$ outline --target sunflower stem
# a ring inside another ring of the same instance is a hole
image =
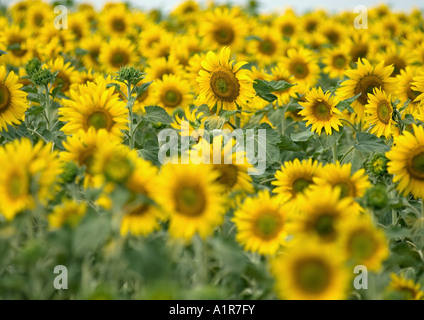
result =
[[[51,111],[50,110],[50,98],[49,94],[50,90],[48,83],[46,86],[45,84],[45,97],[46,101],[45,110],[45,114],[46,118],[47,126],[48,131],[51,131],[51,120],[50,116]]]
[[[332,146],[333,162],[336,163],[338,159],[337,152],[337,142],[332,145]]]
[[[424,217],[424,199],[421,199],[421,217]]]
[[[241,118],[239,113],[236,113],[235,116],[235,125],[237,128],[241,128]],[[237,109],[241,114],[241,107],[237,105]]]
[[[127,100],[127,105],[129,113],[129,119],[128,117],[129,125],[129,146],[132,150],[134,148],[135,144],[135,132],[133,124],[133,120],[132,103],[133,105],[131,98],[132,93],[131,90],[131,85],[130,81],[128,81],[127,86],[128,91]]]
[[[342,121],[348,124],[354,131],[356,134],[358,131],[358,129],[349,121],[345,119],[339,119]]]
[[[343,161],[348,154],[355,149],[354,148],[353,145],[342,157],[340,160],[340,163],[343,163]]]

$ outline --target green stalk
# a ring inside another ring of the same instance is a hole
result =
[[[131,97],[131,84],[132,83],[128,82],[127,87],[128,91],[127,100],[127,105],[129,112],[129,120],[128,118],[129,124],[129,145],[131,149],[133,149],[135,144],[135,132],[133,124],[133,117]]]
[[[50,132],[51,130],[51,112],[50,108],[51,108],[49,92],[50,90],[49,85],[46,85],[45,88],[45,97],[46,101],[45,110],[45,114],[47,122],[47,128]]]
[[[337,152],[337,142],[333,144],[332,149],[333,158],[333,162],[336,163],[338,159]]]

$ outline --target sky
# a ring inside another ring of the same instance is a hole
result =
[[[289,6],[298,12],[301,13],[309,9],[317,8],[324,8],[329,11],[352,10],[358,5],[373,6],[377,5],[383,2],[389,4],[392,9],[398,10],[407,11],[414,7],[424,8],[424,1],[420,0],[393,0],[389,1],[375,0],[318,0],[285,0],[259,0],[260,7],[263,11],[282,10]],[[161,8],[166,11],[172,10],[182,0],[129,0],[133,4],[144,9]],[[100,8],[105,1],[111,1],[109,0],[83,0],[90,2]],[[231,3],[238,4],[243,4],[247,2],[244,0],[230,0]],[[203,3],[207,2],[207,0],[201,0],[197,2]],[[218,4],[219,3],[228,1],[217,0]],[[82,0],[78,0],[77,1],[82,2]]]

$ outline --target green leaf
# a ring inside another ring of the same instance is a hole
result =
[[[358,142],[358,143],[354,145],[355,148],[362,152],[385,152],[389,150],[390,148],[391,147],[387,146],[383,140],[374,135],[369,133],[360,132],[356,134],[356,138]]]
[[[258,79],[256,79],[253,85],[253,87],[255,90],[257,95],[266,101],[271,102],[277,100],[277,96],[274,96],[276,95],[269,93],[271,92],[271,88],[267,83],[267,81]]]
[[[0,50],[0,56],[6,54],[7,54],[7,52],[2,50]]]
[[[414,119],[413,115],[409,114],[406,114],[405,117],[406,118],[402,120],[403,124],[408,125],[413,124],[415,123],[415,119]]]
[[[79,226],[75,231],[72,246],[73,244],[73,249],[77,255],[84,255],[89,252],[97,249],[104,244],[110,232],[110,224],[109,217],[105,216],[93,216]]]
[[[295,151],[299,151],[303,149],[289,138],[291,137],[284,135],[281,137],[281,141],[279,144],[280,148],[283,150]]]
[[[145,108],[146,114],[143,118],[143,120],[152,123],[157,123],[170,124],[172,123],[172,119],[166,111],[162,108],[158,106],[148,106]]]
[[[304,142],[309,140],[314,134],[313,132],[309,131],[301,131],[303,132],[294,133],[290,136],[292,140],[292,141],[297,142]]]
[[[231,118],[230,117],[238,113],[242,113],[241,112],[240,110],[234,110],[232,111],[224,111],[220,116],[223,118],[227,121]]]
[[[360,93],[356,95],[347,99],[340,101],[336,106],[337,109],[341,111],[345,110],[345,109],[349,111],[347,112],[354,113],[354,111],[351,105],[362,93]]]
[[[144,83],[139,86],[135,86],[133,89],[134,93],[135,91],[137,95],[137,97],[141,95],[145,92],[146,92],[148,88],[152,83],[154,81],[149,81],[151,82]]]
[[[283,80],[279,80],[277,81],[273,80],[268,82],[268,86],[270,86],[272,92],[273,91],[279,91],[288,89],[296,85]]]
[[[13,43],[9,45],[8,44],[7,49],[12,51],[16,50],[20,50],[21,46],[20,47],[20,43]]]

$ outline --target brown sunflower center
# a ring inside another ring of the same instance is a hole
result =
[[[350,235],[347,246],[348,246],[348,250],[355,260],[361,260],[366,259],[372,256],[376,249],[376,243],[374,237],[365,230],[358,230]]]
[[[111,24],[114,31],[121,32],[122,32],[126,29],[126,25],[124,20],[120,18],[115,18],[112,22],[112,24]]]
[[[200,188],[197,186],[183,186],[175,191],[174,195],[176,203],[176,210],[181,214],[194,217],[202,214],[205,209],[207,204],[205,195],[202,188]]]
[[[224,101],[231,102],[235,101],[239,95],[240,89],[240,85],[235,75],[232,71],[223,69],[213,72],[210,81],[210,85],[213,92],[217,98]]]
[[[13,55],[17,57],[21,57],[25,55],[27,52],[27,50],[26,49],[22,49],[22,44],[24,41],[24,39],[19,36],[15,36],[13,40],[10,43],[10,45],[16,47],[11,50],[10,50]]]
[[[356,86],[355,91],[355,95],[361,93],[363,93],[359,96],[358,100],[364,107],[367,103],[368,99],[367,93],[373,93],[373,89],[376,88],[382,88],[384,87],[384,83],[381,79],[374,75],[367,75],[360,79]]]
[[[0,84],[0,113],[7,110],[8,106],[9,108],[10,98],[11,98],[9,89],[7,88],[5,84],[1,83]]]
[[[350,196],[355,197],[356,195],[356,189],[352,182],[347,180],[348,181],[341,181],[335,184],[334,187],[336,188],[337,186],[340,190],[340,199]]]
[[[346,57],[344,55],[340,54],[333,56],[333,67],[337,69],[344,69],[346,65],[347,61]]]
[[[415,178],[420,180],[424,180],[424,147],[419,147],[408,160],[407,163],[407,170],[411,176]]]
[[[87,131],[89,127],[93,127],[97,130],[102,129],[106,129],[109,131],[112,126],[113,122],[111,116],[107,110],[99,109],[99,110],[92,112],[86,119],[85,124],[85,128]]]
[[[232,43],[235,37],[235,33],[232,27],[230,26],[221,26],[215,30],[213,34],[214,40],[220,44],[221,45],[228,45]]]
[[[320,259],[316,257],[311,257],[309,258],[305,258],[300,260],[295,264],[293,272],[294,272],[294,279],[297,285],[303,292],[311,294],[318,294],[324,292],[328,287],[331,282],[331,271],[329,267],[325,262]]]
[[[303,191],[313,183],[311,180],[306,179],[302,178],[299,178],[295,180],[292,185],[293,193],[294,196],[299,193],[303,193]]]
[[[122,50],[118,50],[113,53],[113,54],[110,61],[113,67],[119,68],[120,67],[128,64],[130,60],[127,52]]]
[[[392,108],[389,104],[388,101],[380,101],[377,106],[377,114],[380,121],[385,124],[389,124],[392,114]]]
[[[317,101],[313,107],[313,114],[315,118],[319,121],[328,121],[332,116],[331,108],[326,102],[322,101],[323,102]]]
[[[140,204],[132,208],[128,213],[129,216],[137,217],[141,217],[142,216],[148,211],[149,207],[149,205],[145,203],[141,204]]]
[[[276,48],[276,47],[272,40],[266,39],[259,42],[259,51],[263,54],[267,55],[271,55],[275,52]]]
[[[292,24],[284,24],[281,28],[281,30],[282,34],[286,36],[290,36],[294,34],[295,28]]]
[[[367,56],[369,48],[368,47],[366,44],[357,44],[351,47],[350,54],[352,58],[352,61],[356,61],[360,58],[364,58]]]
[[[215,166],[218,170],[220,174],[218,180],[219,183],[230,189],[237,183],[238,177],[238,170],[236,165],[230,164],[218,164],[220,165],[215,165]]]
[[[392,77],[397,75],[400,74],[400,71],[405,69],[407,65],[407,62],[402,58],[398,56],[390,56],[392,57],[388,57],[385,62],[385,66],[388,66],[393,64],[394,70],[391,75]]]
[[[281,217],[277,213],[273,212],[264,212],[266,213],[261,213],[254,223],[254,233],[259,237],[265,240],[269,240],[275,238],[281,230],[282,224]]]
[[[25,184],[22,180],[21,176],[15,173],[10,177],[9,182],[9,194],[11,198],[16,199],[20,197],[26,193],[25,186]]]
[[[34,24],[39,27],[41,27],[43,25],[44,21],[44,16],[40,13],[36,13],[33,18]]]
[[[100,51],[100,49],[98,48],[93,48],[89,50],[89,55],[92,60],[96,62],[97,62]]]
[[[330,43],[334,45],[338,44],[338,43],[340,39],[340,35],[337,31],[333,30],[328,30],[325,34],[326,37]]]
[[[169,89],[162,95],[161,100],[162,102],[166,107],[173,108],[177,106],[181,103],[182,99],[182,95],[180,91],[173,89]]]
[[[96,150],[96,148],[94,147],[87,147],[87,148],[81,151],[78,156],[78,165],[81,166],[86,166],[87,170],[88,169],[92,168],[92,166],[94,159],[94,154]]]
[[[71,82],[68,76],[61,70],[60,70],[57,76],[55,81],[57,86],[62,85],[61,89],[59,89],[63,92],[65,92],[69,90]]]
[[[325,213],[321,214],[313,221],[312,228],[320,237],[323,237],[328,239],[332,239],[335,237],[336,233],[335,223],[335,219],[334,215],[328,213]]]
[[[407,94],[409,99],[412,101],[413,101],[422,93],[417,91],[416,91],[411,88],[411,86],[409,86],[407,90]]]
[[[168,75],[173,74],[173,70],[172,69],[168,67],[163,67],[165,68],[159,69],[156,73],[156,77],[157,79],[161,79],[162,80],[164,75]]]
[[[290,73],[294,75],[297,79],[303,79],[307,77],[309,73],[309,68],[308,64],[303,61],[299,60],[298,61],[294,61],[290,66]]]

